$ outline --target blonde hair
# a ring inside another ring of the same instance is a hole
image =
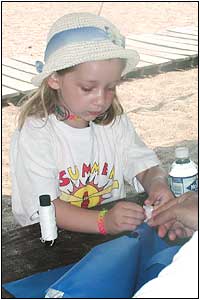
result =
[[[34,91],[29,95],[22,98],[18,105],[22,105],[20,109],[18,120],[18,126],[20,130],[22,128],[27,117],[34,116],[37,118],[45,118],[47,119],[50,114],[54,113],[56,105],[59,104],[59,100],[57,90],[52,89],[48,84],[48,78],[43,80],[43,81],[40,87],[35,91]],[[93,122],[97,124],[104,125],[110,124],[111,122],[115,120],[117,115],[121,115],[123,112],[123,108],[120,103],[116,94],[115,95],[112,104],[106,112],[100,116],[97,117]],[[75,67],[71,67],[66,69],[57,71],[58,75],[63,75],[68,72],[72,71]]]

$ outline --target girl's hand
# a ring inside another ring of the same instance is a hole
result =
[[[158,166],[156,166],[142,172],[138,174],[137,175],[136,177],[142,185],[149,196],[145,201],[145,205],[152,205],[156,206],[164,203],[167,202],[174,197],[168,186],[167,177],[167,175],[164,169]]]
[[[173,194],[170,190],[167,184],[165,179],[161,177],[158,177],[153,180],[150,187],[149,194],[148,198],[145,201],[145,205],[153,205],[156,207],[160,206],[169,201],[174,199],[174,195]]]
[[[119,201],[113,208],[108,211],[104,218],[105,228],[108,234],[117,234],[124,231],[131,231],[133,230],[144,221],[145,217],[145,213],[143,208],[140,206],[138,204],[126,201]]]

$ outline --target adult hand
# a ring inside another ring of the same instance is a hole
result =
[[[193,192],[188,192],[177,198],[175,198],[168,202],[158,207],[154,210],[151,218],[148,223],[151,226],[159,226],[158,230],[158,234],[163,237],[169,229],[168,235],[171,240],[175,240],[176,236],[183,237],[191,236],[194,230],[196,230],[198,226],[198,197],[197,193]]]
[[[110,234],[117,234],[124,231],[131,231],[133,230],[144,221],[145,217],[144,209],[140,206],[138,204],[126,201],[120,201],[112,208],[108,211],[104,218],[105,227],[107,232]]]
[[[174,199],[175,199],[171,191],[170,191],[165,178],[161,177],[156,177],[151,183],[149,194],[148,198],[145,201],[145,205],[153,205],[155,209],[159,207],[161,207],[166,203],[173,203]],[[168,233],[169,238],[175,239],[177,235],[178,236],[183,235],[182,229],[180,225],[175,228],[170,230],[173,224],[172,222],[168,222],[158,225],[158,235],[162,238]]]

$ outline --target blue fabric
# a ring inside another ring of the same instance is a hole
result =
[[[57,280],[70,269],[73,265],[74,264],[69,265],[44,272],[38,273],[16,281],[7,283],[2,286],[11,294],[17,298],[33,298],[37,299],[40,298],[44,298],[46,291],[49,287],[52,284]]]
[[[180,248],[180,246],[172,246],[174,247],[169,247],[158,252],[145,262],[138,275],[138,278],[134,292],[138,291],[145,283],[154,278],[158,275],[163,268],[171,263],[173,257],[177,252]]]
[[[50,288],[64,292],[63,298],[129,298],[145,283],[149,280],[157,276],[162,269],[171,262],[175,253],[179,250],[180,246],[169,247],[167,243],[158,237],[155,231],[146,224],[142,224],[132,233],[104,243],[95,247],[84,257],[77,263],[73,265],[70,269],[61,268],[38,274],[28,277],[22,280],[4,285],[4,287],[17,298],[41,298],[45,296],[45,290]],[[45,277],[45,285],[42,284]]]
[[[65,30],[57,33],[51,38],[47,45],[44,58],[45,63],[49,56],[57,50],[67,45],[80,42],[87,41],[97,41],[101,40],[110,39],[108,33],[105,31],[95,27],[79,27],[81,28],[77,28]]]

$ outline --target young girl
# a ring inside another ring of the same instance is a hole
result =
[[[36,65],[40,73],[33,78],[33,82],[38,88],[22,107],[19,119],[19,126],[12,139],[11,150],[12,194],[12,207],[15,218],[23,226],[40,221],[37,214],[39,203],[39,195],[49,194],[55,207],[57,226],[74,231],[107,234],[115,234],[127,230],[133,230],[144,221],[145,217],[144,209],[136,204],[125,201],[121,201],[108,211],[91,210],[88,208],[125,197],[124,180],[129,183],[138,182],[150,196],[148,200],[150,204],[160,201],[165,202],[173,197],[168,188],[165,172],[158,166],[159,162],[153,151],[147,148],[137,135],[131,122],[123,111],[116,94],[116,88],[122,77],[134,69],[140,58],[136,51],[124,49],[124,39],[116,28],[109,22],[101,17],[87,13],[74,13],[62,17],[54,23],[49,33],[44,58],[44,65],[38,61]]]

